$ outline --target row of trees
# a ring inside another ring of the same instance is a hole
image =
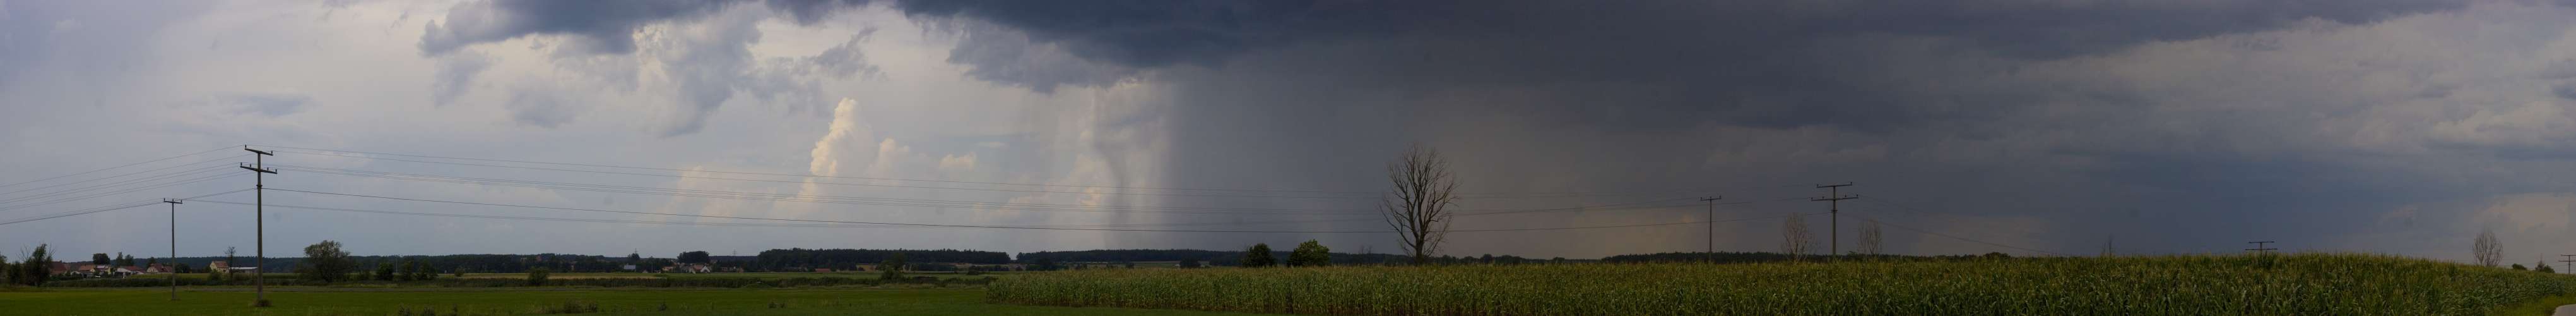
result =
[[[1330,249],[1322,245],[1317,240],[1310,240],[1301,244],[1291,252],[1285,264],[1292,267],[1327,266],[1331,265]],[[1273,256],[1270,248],[1264,243],[1257,243],[1244,252],[1244,256],[1240,263],[1240,267],[1254,268],[1274,266],[1280,264]]]
[[[5,257],[0,257],[0,277],[5,277],[8,284],[33,286],[43,284],[52,274],[50,265],[52,261],[46,245],[40,245],[18,264],[8,264]]]
[[[786,270],[807,270],[819,268],[838,269],[855,269],[861,266],[880,263],[899,257],[926,262],[982,264],[1006,264],[1012,262],[1009,254],[1000,252],[946,249],[934,250],[885,250],[863,249],[812,249],[793,248],[761,251],[752,264],[752,268],[759,270],[777,271]]]

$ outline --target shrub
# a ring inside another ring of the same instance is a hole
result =
[[[1245,252],[1240,266],[1248,268],[1266,267],[1275,265],[1276,261],[1273,257],[1271,250],[1265,243],[1256,243]]]
[[[325,240],[304,248],[305,258],[297,261],[296,271],[301,277],[324,283],[336,282],[348,277],[356,265],[347,252],[342,250],[342,244],[335,241]]]
[[[533,268],[528,271],[527,276],[527,284],[530,286],[540,286],[544,285],[548,282],[548,278],[551,271],[546,268]]]
[[[1288,266],[1297,267],[1320,266],[1330,266],[1329,248],[1322,246],[1317,240],[1310,240],[1301,244],[1293,250],[1287,262]]]

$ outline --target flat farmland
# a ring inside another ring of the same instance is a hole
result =
[[[867,314],[929,315],[1242,315],[1233,313],[1115,308],[1088,308],[987,304],[982,289],[663,289],[609,289],[568,287],[498,288],[410,288],[388,289],[315,287],[273,287],[268,295],[275,306],[267,308],[248,307],[253,295],[247,287],[186,288],[179,301],[169,301],[165,289],[137,288],[24,290],[0,293],[0,306],[6,306],[12,315],[431,315],[506,315],[571,313],[678,315],[844,315]]]

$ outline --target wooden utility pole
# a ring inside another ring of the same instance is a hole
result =
[[[2568,269],[2562,271],[2566,273],[2576,273],[2576,254],[2561,254],[2562,258],[2561,263],[2568,263]]]
[[[1713,260],[1715,252],[1714,249],[1715,239],[1714,226],[1717,221],[1714,212],[1714,201],[1722,199],[1722,196],[1712,196],[1714,197],[1701,198],[1700,201],[1708,202],[1707,211],[1708,216],[1707,219],[1708,239],[1707,243],[1709,258]]]
[[[2278,250],[2277,248],[2270,248],[2264,247],[2270,243],[2274,243],[2274,241],[2253,241],[2247,243],[2254,244],[2254,248],[2244,249],[2246,250],[2255,252],[2257,254],[2267,254],[2269,251]]]
[[[177,295],[178,287],[176,270],[172,268],[178,265],[175,250],[176,235],[175,234],[175,211],[176,205],[183,204],[182,200],[166,198],[162,201],[170,205],[169,213],[170,229],[170,258],[173,259],[170,266],[165,266],[165,273],[169,274],[168,278],[171,286],[170,296],[170,300],[174,301],[178,299]]]
[[[249,149],[246,144],[243,149],[255,153],[255,163],[239,166],[255,172],[255,257],[254,270],[255,296],[254,307],[269,307],[269,303],[264,297],[264,174],[277,174],[276,169],[264,167],[264,156],[273,156],[272,152]]]
[[[1829,188],[1829,194],[1823,197],[1811,198],[1811,201],[1829,201],[1829,248],[1828,259],[1840,255],[1838,248],[1838,200],[1859,199],[1860,195],[1840,195],[1838,191],[1839,187],[1852,186],[1853,182],[1847,182],[1840,184],[1820,184],[1815,188]]]

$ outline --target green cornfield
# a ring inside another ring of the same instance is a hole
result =
[[[1008,304],[1174,309],[1278,313],[1394,315],[2056,315],[2478,315],[2508,305],[2576,290],[2576,276],[2482,267],[2395,256],[2355,254],[2296,254],[2259,256],[2225,255],[2097,258],[2030,258],[1985,260],[1743,264],[1603,264],[1213,269],[1114,269],[1035,274],[1000,280],[988,287],[987,301]]]

